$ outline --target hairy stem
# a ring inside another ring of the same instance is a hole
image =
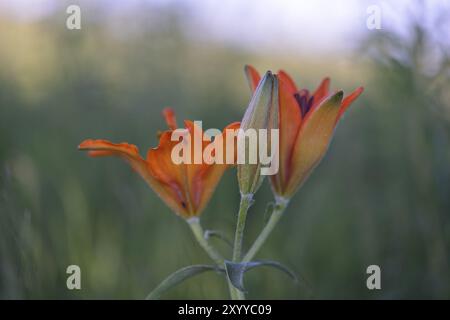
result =
[[[242,253],[242,248],[243,238],[246,220],[248,210],[251,205],[253,201],[253,194],[246,194],[241,196],[240,206],[239,209],[235,236],[233,254],[233,262],[240,262]],[[244,293],[240,291],[236,288],[229,282],[230,294],[233,300],[244,300],[245,298]]]
[[[223,257],[212,247],[204,236],[204,232],[198,217],[194,217],[187,220],[188,223],[196,239],[200,245],[217,265],[225,268],[224,261]],[[232,299],[235,300],[242,299],[240,291],[233,286],[228,279],[229,292]]]
[[[243,259],[242,262],[247,262],[251,261],[262,246],[265,242],[272,231],[278,222],[282,215],[288,204],[289,200],[281,197],[276,197],[276,202],[273,208],[273,210],[268,222],[267,223]]]
[[[228,284],[229,288],[230,296],[232,300],[245,300],[245,296],[244,293],[243,293],[233,286],[233,285],[228,279]]]
[[[239,262],[241,258],[242,247],[244,230],[245,228],[246,219],[248,210],[251,205],[253,196],[251,193],[247,195],[242,195],[241,198],[236,229],[235,235],[233,255],[233,262]]]

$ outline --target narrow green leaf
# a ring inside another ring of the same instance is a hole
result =
[[[151,292],[147,295],[146,300],[155,300],[159,299],[161,295],[171,288],[179,284],[185,280],[198,274],[208,271],[224,272],[224,270],[216,266],[212,265],[191,265],[178,270],[170,275],[164,280]]]
[[[275,261],[265,260],[259,261],[252,261],[244,263],[238,263],[227,261],[225,261],[225,266],[227,275],[231,283],[239,290],[243,292],[245,291],[244,287],[243,282],[244,273],[249,270],[259,267],[263,266],[267,266],[272,267],[284,272],[288,275],[297,283],[297,277],[294,272],[285,266],[280,263]]]
[[[247,271],[254,268],[264,266],[272,267],[279,270],[283,272],[292,278],[293,281],[297,282],[298,280],[297,276],[296,275],[292,270],[280,263],[276,261],[266,260],[261,260],[257,261],[252,261],[247,263],[246,270]]]
[[[225,261],[225,268],[227,276],[230,281],[234,287],[243,292],[245,290],[243,286],[243,277],[245,270],[245,268],[247,263],[237,263],[229,261]]]

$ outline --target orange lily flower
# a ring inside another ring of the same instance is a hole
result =
[[[111,156],[117,156],[125,160],[148,184],[169,207],[177,214],[187,219],[200,215],[211,197],[227,166],[224,161],[222,165],[217,163],[209,164],[203,162],[199,164],[189,164],[185,163],[175,164],[171,159],[172,148],[180,142],[171,140],[171,134],[178,128],[174,112],[168,107],[162,112],[169,129],[160,134],[159,146],[148,151],[146,160],[140,156],[138,148],[134,145],[126,143],[113,143],[106,140],[85,140],[78,146],[79,150],[87,150],[90,157]],[[203,138],[203,131],[186,119],[185,126],[192,138],[195,130]],[[239,129],[239,123],[232,123],[224,129]],[[203,141],[201,150],[194,150],[201,153],[211,142]],[[222,134],[224,145],[226,135]]]
[[[342,90],[331,94],[329,92],[330,79],[326,77],[312,94],[306,89],[298,89],[291,77],[285,71],[279,71],[279,133],[280,139],[279,170],[277,174],[271,177],[271,182],[274,193],[278,196],[287,199],[291,198],[296,191],[306,180],[315,167],[319,164],[327,150],[335,129],[336,125],[341,117],[351,104],[363,91],[363,87],[360,87],[344,98]],[[245,71],[252,91],[254,91],[260,78],[259,73],[251,66],[246,66]]]

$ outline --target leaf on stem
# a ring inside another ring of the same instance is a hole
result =
[[[225,267],[227,276],[230,281],[234,287],[243,292],[245,291],[244,287],[243,282],[244,273],[249,270],[259,267],[264,266],[268,266],[282,271],[288,275],[297,283],[297,277],[295,273],[291,270],[285,266],[278,262],[269,260],[260,260],[258,261],[254,261],[238,263],[229,261],[225,261]]]
[[[213,265],[192,265],[180,269],[170,275],[164,280],[151,292],[147,295],[146,300],[155,300],[159,299],[161,295],[171,288],[179,284],[185,280],[198,274],[208,271],[224,272],[223,269]]]

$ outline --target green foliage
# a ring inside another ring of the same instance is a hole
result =
[[[246,291],[244,287],[244,276],[246,272],[252,269],[259,267],[266,266],[274,268],[279,270],[285,273],[293,279],[297,283],[297,277],[294,272],[282,264],[278,262],[274,261],[254,261],[238,263],[233,262],[229,261],[225,261],[225,267],[227,275],[234,287],[243,292]]]
[[[211,265],[191,265],[193,266],[188,266],[181,269],[171,274],[146,297],[147,300],[153,300],[158,299],[168,290],[176,286],[182,282],[201,273],[208,271],[214,271],[219,272],[220,270],[217,266]]]

